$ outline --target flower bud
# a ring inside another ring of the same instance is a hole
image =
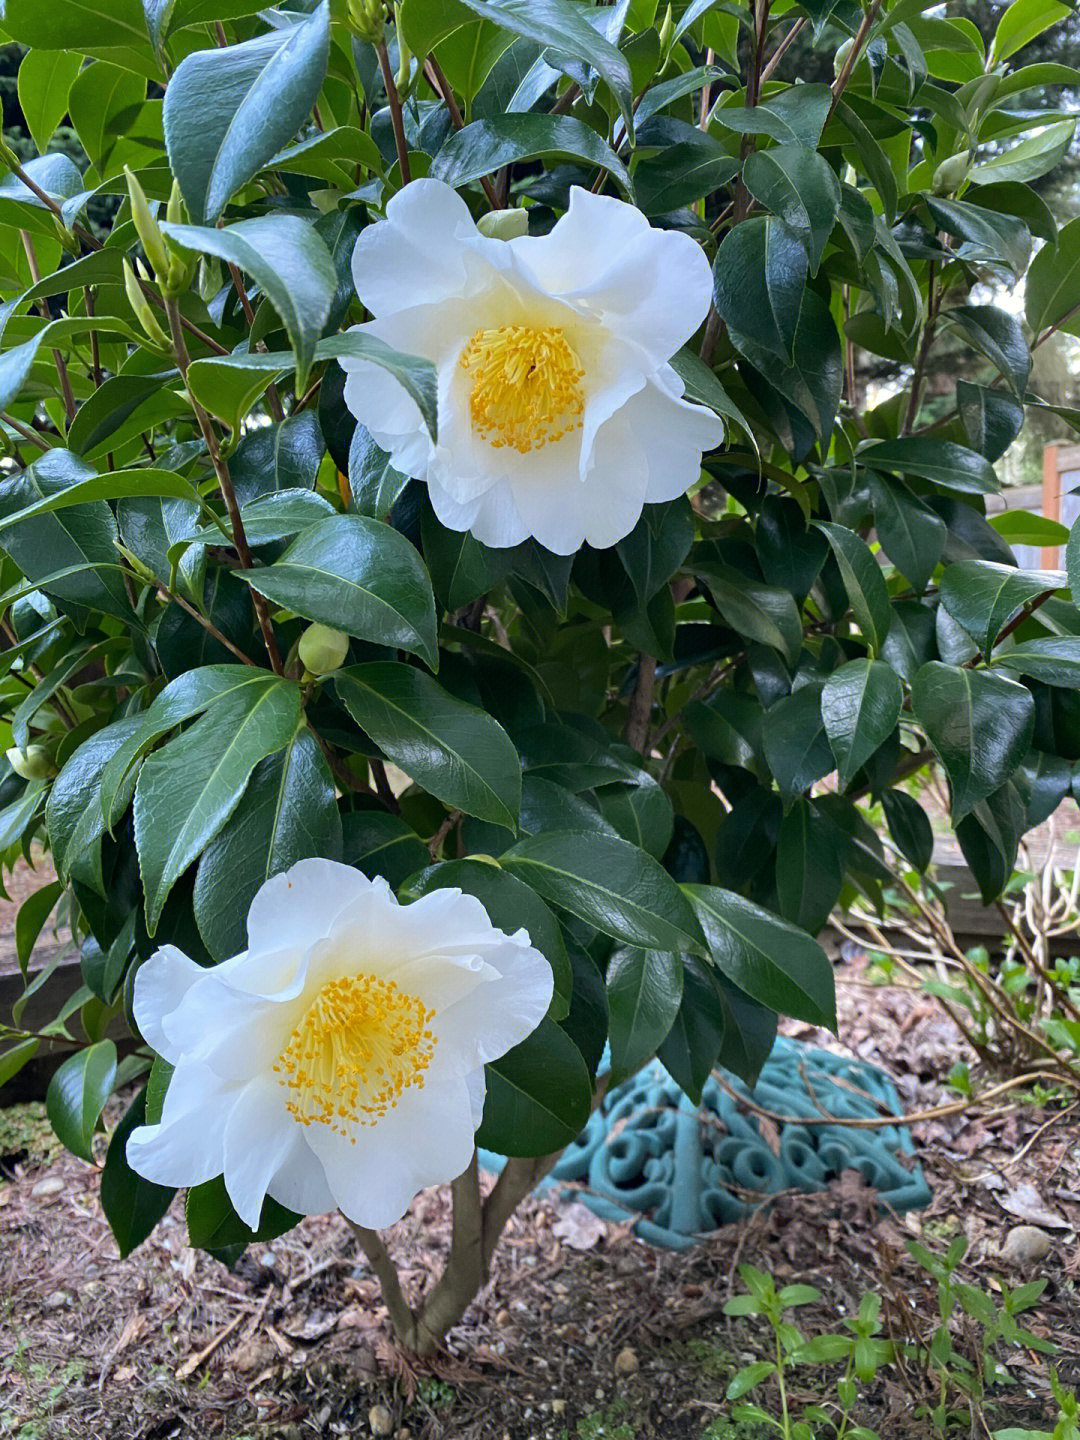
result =
[[[853,46],[854,42],[853,37],[848,37],[839,47],[835,53],[833,65],[834,70],[834,74],[838,77],[842,71]]]
[[[151,344],[155,348],[167,351],[171,348],[170,343],[156,319],[148,301],[142,291],[136,271],[125,257],[123,264],[125,290],[129,303]]]
[[[171,257],[163,235],[151,210],[146,196],[136,176],[125,165],[125,171],[134,225],[147,258],[157,278],[162,281],[169,275]]]
[[[385,7],[381,0],[348,0],[348,22],[351,29],[358,39],[376,45],[383,41],[385,26]]]
[[[528,234],[528,212],[520,208],[511,208],[490,211],[481,216],[477,223],[478,229],[485,237],[502,240],[509,240]]]
[[[941,195],[954,193],[967,177],[971,167],[971,156],[966,152],[948,158],[941,163],[934,172],[931,188],[934,195]]]
[[[27,780],[46,779],[56,772],[48,751],[42,744],[30,744],[24,750],[16,746],[6,750],[6,757],[11,767],[18,775]]]
[[[670,51],[674,29],[674,22],[670,3],[668,5],[659,31],[660,53],[665,61]]]
[[[306,670],[312,675],[328,674],[340,668],[348,654],[350,639],[348,635],[319,623],[314,623],[308,627],[299,642],[298,651],[299,657]]]

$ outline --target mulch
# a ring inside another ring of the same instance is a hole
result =
[[[960,1233],[970,1241],[960,1277],[990,1292],[1042,1276],[1049,1282],[1027,1325],[1061,1348],[1053,1361],[1065,1383],[1080,1386],[1080,1157],[1075,1112],[1062,1102],[1036,1108],[1014,1095],[915,1127],[918,1152],[935,1194],[929,1209],[904,1216],[882,1215],[856,1175],[846,1174],[825,1197],[786,1194],[679,1255],[651,1249],[622,1226],[599,1222],[578,1203],[527,1200],[507,1230],[488,1285],[437,1357],[422,1363],[393,1344],[375,1283],[340,1216],[313,1217],[271,1244],[253,1246],[233,1270],[188,1246],[179,1202],[136,1255],[122,1262],[97,1204],[98,1169],[70,1156],[43,1154],[28,1109],[24,1147],[0,1158],[0,1436],[31,1440],[280,1440],[389,1434],[403,1440],[758,1440],[752,1431],[724,1430],[726,1384],[736,1368],[767,1350],[756,1324],[722,1315],[744,1262],[820,1288],[822,1299],[797,1313],[804,1331],[837,1331],[868,1289],[883,1294],[888,1325],[928,1335],[936,1322],[936,1287],[903,1248],[912,1236],[939,1253]],[[873,987],[858,953],[838,962],[842,1046],[834,1037],[793,1024],[788,1032],[887,1068],[912,1112],[954,1097],[943,1084],[963,1045],[933,1000],[912,990]],[[426,1192],[387,1237],[407,1289],[415,1295],[437,1270],[449,1240],[448,1191]],[[932,1433],[911,1392],[888,1370],[867,1391],[858,1417],[887,1440],[923,1440]],[[1014,1385],[1001,1393],[994,1426],[1052,1423],[1047,1358],[1021,1350]],[[1012,1225],[1036,1223],[1051,1240],[1046,1259],[1012,1269],[997,1252]],[[821,1394],[821,1376],[797,1373],[795,1404]]]

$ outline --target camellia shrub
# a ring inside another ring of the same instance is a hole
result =
[[[949,778],[955,834],[988,900],[1010,876],[1019,838],[1071,792],[1080,748],[1080,539],[1064,572],[1020,570],[1008,543],[1061,544],[1062,527],[1014,511],[988,522],[995,464],[1023,427],[1033,350],[1080,315],[1080,229],[1057,225],[1033,184],[1058,164],[1074,132],[1053,96],[1080,76],[1060,64],[1023,65],[1023,46],[1070,12],[1056,0],[1014,0],[991,38],[920,0],[575,4],[575,0],[291,0],[268,10],[254,0],[0,0],[2,38],[23,47],[17,96],[38,157],[0,150],[3,712],[0,844],[6,864],[43,846],[57,872],[18,912],[22,964],[46,923],[69,926],[81,957],[81,984],[43,1034],[6,1026],[0,1080],[52,1040],[68,1051],[47,1099],[57,1134],[87,1160],[109,1096],[142,1083],[108,1140],[101,1199],[123,1253],[142,1242],[184,1186],[191,1242],[228,1259],[312,1213],[341,1208],[380,1278],[398,1336],[420,1351],[435,1346],[483,1282],[502,1227],[604,1093],[656,1054],[691,1097],[716,1065],[752,1080],[772,1046],[778,1013],[835,1025],[831,969],[814,936],[845,896],[881,903],[886,843],[919,870],[931,860],[931,822],[903,783],[936,756]],[[410,1309],[379,1236],[424,1185],[453,1180],[454,1230],[447,1270]],[[960,354],[965,376],[929,420],[923,374],[943,345]],[[511,1157],[482,1201],[474,1144]],[[901,379],[871,406],[867,356]],[[48,147],[66,117],[86,163]],[[1026,319],[1007,297],[1026,273]]]

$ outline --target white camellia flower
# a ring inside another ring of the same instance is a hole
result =
[[[136,972],[134,1014],[145,1040],[174,1067],[159,1124],[137,1128],[128,1139],[127,1160],[136,1172],[163,1185],[191,1186],[221,1175],[234,1207],[249,1227],[256,1228],[266,1194],[297,1213],[316,1214],[338,1207],[357,1224],[379,1229],[398,1220],[419,1189],[457,1177],[469,1163],[486,1093],[483,1066],[523,1040],[544,1018],[554,989],[551,968],[522,929],[510,936],[494,927],[479,900],[455,889],[436,890],[408,905],[400,905],[386,883],[340,863],[310,858],[261,886],[247,915],[249,950],[212,969],[201,968],[172,945],[161,948]]]
[[[369,362],[345,358],[345,403],[401,472],[427,482],[435,513],[443,524],[495,547],[510,547],[531,536],[557,554],[572,554],[586,541],[595,547],[611,547],[634,527],[645,503],[673,500],[698,479],[702,452],[721,443],[724,426],[714,413],[683,398],[684,385],[669,360],[702,323],[711,299],[711,272],[700,246],[685,234],[654,229],[636,207],[574,187],[568,209],[546,236],[497,239],[480,232],[462,198],[441,181],[420,178],[405,187],[388,202],[386,218],[360,233],[352,260],[357,295],[376,318],[359,328],[401,351],[431,359],[438,375],[438,442],[433,444],[414,401],[388,372]]]

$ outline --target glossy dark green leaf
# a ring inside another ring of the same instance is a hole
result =
[[[594,69],[610,88],[619,105],[628,135],[633,135],[632,92],[633,88],[630,67],[624,55],[589,23],[581,9],[569,0],[461,0],[473,13],[544,47],[550,47],[557,52],[568,52]]]
[[[196,50],[183,59],[170,79],[165,95],[164,122],[170,165],[180,185],[192,221],[197,224],[214,223],[235,193],[302,128],[316,100],[326,71],[329,50],[330,4],[324,3],[294,25],[270,31],[234,46]]]
[[[339,671],[334,680],[338,694],[354,720],[395,764],[437,799],[470,815],[514,830],[520,806],[521,768],[517,751],[501,726],[482,710],[457,700],[425,674],[409,666],[392,662],[374,662]]]
[[[941,580],[940,591],[941,603],[977,643],[982,654],[989,656],[1004,625],[1025,605],[1039,595],[1065,587],[1066,577],[1062,572],[1020,570],[1014,567],[981,560],[969,560],[946,567]]]
[[[726,185],[738,172],[738,163],[721,143],[709,135],[699,132],[639,161],[634,172],[635,198],[646,215],[662,215],[688,205]]]
[[[785,404],[798,414],[787,422],[790,433],[781,435],[784,444],[792,453],[805,454],[815,438],[824,439],[831,433],[839,405],[843,379],[843,367],[840,338],[828,306],[814,290],[806,289],[803,294],[794,341],[794,362],[790,365],[778,364],[774,353],[762,347],[754,334],[733,333],[732,338],[737,348],[772,391],[777,392]],[[810,432],[805,441],[794,433],[797,427]]]
[[[834,761],[821,714],[821,691],[816,685],[806,685],[790,695],[776,701],[765,713],[763,723],[763,742],[765,755],[782,796],[790,800],[834,769]]]
[[[190,1188],[187,1192],[185,1210],[189,1243],[195,1248],[206,1250],[228,1264],[234,1264],[249,1243],[272,1240],[295,1226],[301,1217],[286,1209],[268,1196],[264,1201],[257,1230],[251,1231],[238,1216],[227,1194],[223,1178],[219,1177]]]
[[[1080,636],[1049,636],[1028,641],[1014,646],[995,655],[994,664],[1048,685],[1068,689],[1080,689]]]
[[[555,993],[549,1013],[552,1019],[561,1020],[567,1016],[573,985],[573,974],[561,928],[554,915],[531,887],[499,867],[486,862],[465,859],[448,861],[425,869],[409,886],[408,898],[424,895],[441,888],[458,888],[480,900],[493,924],[510,935],[524,928],[532,946],[543,954],[551,966],[554,979]]]
[[[544,899],[627,945],[643,948],[704,953],[702,931],[678,886],[655,859],[623,840],[576,832],[550,832],[529,837],[503,854],[499,864],[534,888]]]
[[[300,720],[300,695],[296,684],[267,674],[261,686],[232,691],[216,701],[200,719],[148,759],[139,773],[134,802],[135,834],[146,901],[146,917],[148,932],[153,935],[165,902],[175,882],[220,831],[240,801],[255,766],[267,756],[285,748],[295,736]]]
[[[477,1145],[500,1154],[527,1156],[549,1154],[565,1147],[580,1133],[589,1115],[593,1088],[582,1053],[556,1022],[546,1017],[528,1037],[499,1060],[485,1066],[487,1091],[482,1122],[477,1132]]]
[[[435,605],[428,576],[414,547],[393,528],[363,516],[335,515],[308,528],[275,564],[241,574],[244,580],[273,602],[300,615],[374,643],[401,648],[420,655],[434,669],[437,664]]]
[[[816,148],[832,103],[832,97],[828,86],[818,83],[796,85],[774,94],[753,107],[720,105],[713,110],[711,120],[739,134],[764,134],[783,144],[792,143],[812,150]]]
[[[964,858],[976,879],[983,903],[989,905],[1000,896],[1015,869],[1019,840],[1025,825],[1024,806],[1016,786],[1010,782],[973,808],[971,812],[956,824],[956,836]]]
[[[776,868],[777,891],[782,915],[802,930],[816,935],[826,923],[841,891],[843,875],[838,849],[832,827],[809,800],[798,798],[791,806],[782,821],[777,845]]]
[[[946,308],[943,317],[961,329],[971,345],[989,361],[1010,384],[1019,398],[1025,393],[1032,366],[1031,353],[1018,320],[1004,309],[990,305],[964,305]]]
[[[993,468],[983,455],[950,441],[914,437],[875,442],[859,451],[859,461],[871,468],[911,475],[926,479],[947,490],[963,494],[995,493],[1001,487]]]
[[[926,812],[916,799],[902,791],[894,789],[886,789],[881,797],[884,814],[890,835],[903,856],[921,872],[925,872],[933,858],[934,838],[932,825]]]
[[[956,388],[957,406],[965,433],[972,448],[993,464],[1000,458],[1018,436],[1023,426],[1025,415],[1024,406],[1011,395],[958,379]]]
[[[99,800],[102,775],[108,762],[123,744],[139,731],[141,723],[137,716],[115,721],[84,740],[68,758],[52,785],[46,807],[46,820],[54,864],[59,875],[67,879],[72,865],[104,833],[105,821]],[[129,787],[124,804],[131,798]]]
[[[1068,150],[1075,128],[1075,119],[1063,119],[1041,127],[1037,133],[973,166],[967,178],[974,185],[996,184],[1002,182],[1028,182],[1046,175],[1059,164]]]
[[[167,1211],[176,1192],[173,1188],[159,1185],[146,1180],[131,1169],[126,1160],[126,1143],[133,1129],[146,1123],[146,1089],[137,1094],[113,1132],[101,1176],[100,1199],[102,1208],[111,1228],[122,1258],[126,1257],[146,1239]]]
[[[641,771],[637,782],[615,784],[598,788],[596,794],[601,813],[619,835],[658,859],[662,858],[671,840],[674,818],[671,802],[662,788],[647,772]]]
[[[422,515],[421,530],[423,554],[440,604],[449,611],[456,611],[484,594],[503,579],[513,560],[509,550],[495,550],[480,543],[467,531],[449,530],[436,519],[432,510],[428,506]]]
[[[92,1160],[92,1139],[100,1114],[114,1087],[117,1068],[116,1045],[110,1040],[102,1040],[84,1049],[78,1050],[62,1063],[50,1082],[46,1098],[46,1109],[50,1123],[62,1143],[74,1154],[87,1161]]]
[[[1019,765],[1032,740],[1035,709],[1031,693],[1020,684],[991,673],[931,662],[918,671],[912,686],[912,709],[943,765],[951,783],[953,824],[969,813],[975,805],[1002,786]]]
[[[704,557],[694,567],[702,575],[722,617],[739,635],[778,650],[793,665],[802,649],[803,633],[799,610],[790,592],[777,586],[767,586],[751,579],[733,568]]]
[[[743,181],[752,196],[781,220],[799,239],[806,251],[811,275],[817,275],[823,252],[838,216],[841,199],[840,183],[834,170],[819,153],[800,144],[782,144],[768,150],[751,152],[743,166]]]
[[[703,928],[714,965],[740,990],[769,1009],[835,1030],[836,1022],[835,994],[831,964],[821,947],[803,931],[731,892],[709,886],[684,886]]]
[[[853,614],[868,645],[879,652],[890,627],[892,616],[889,595],[881,569],[865,541],[855,531],[827,522],[817,522],[818,527],[825,535],[836,559]]]
[[[821,710],[825,729],[837,763],[839,787],[846,790],[855,774],[893,731],[899,719],[903,702],[902,686],[892,667],[883,661],[858,659],[841,666],[827,680],[821,694]]]
[[[413,828],[401,817],[376,809],[351,811],[342,816],[342,859],[370,877],[383,876],[395,890],[410,876],[421,870],[430,863],[430,853]]]
[[[270,878],[308,857],[339,858],[342,849],[341,828],[333,779],[326,761],[310,729],[299,729],[285,749],[259,762],[235,811],[199,859],[193,896],[194,915],[207,950],[218,962],[239,953],[246,946],[246,916],[258,888]]]
[[[608,963],[606,986],[610,1019],[611,1083],[617,1084],[637,1071],[657,1050],[669,1032],[680,1007],[683,987],[683,965],[679,955],[668,952],[626,948],[615,951]]]
[[[1060,325],[1080,309],[1080,220],[1074,219],[1059,230],[1056,244],[1043,246],[1032,263],[1025,283],[1025,314],[1034,335],[1038,336],[1051,327]]]
[[[1013,216],[1001,214],[963,201],[935,196],[926,196],[925,204],[938,227],[989,258],[999,260],[1009,268],[1016,279],[1020,279],[1027,269],[1031,254],[1031,233],[1023,221]]]
[[[875,529],[883,552],[918,592],[925,589],[940,559],[946,540],[946,526],[938,515],[914,496],[902,482],[870,470],[868,481],[873,502]]]
[[[440,149],[431,166],[430,176],[456,188],[493,173],[502,166],[533,160],[580,162],[609,173],[626,195],[632,194],[630,178],[623,163],[594,130],[574,117],[530,113],[497,115],[478,120],[452,133]]]
[[[389,454],[377,446],[366,429],[358,424],[353,432],[350,444],[348,462],[348,480],[354,506],[359,514],[382,520],[387,516],[409,482],[409,478],[390,466]]]
[[[794,361],[795,340],[805,291],[808,263],[805,249],[780,220],[755,215],[729,231],[718,250],[714,264],[714,302],[718,314],[732,332],[751,341],[758,351],[768,353],[790,366]]]

